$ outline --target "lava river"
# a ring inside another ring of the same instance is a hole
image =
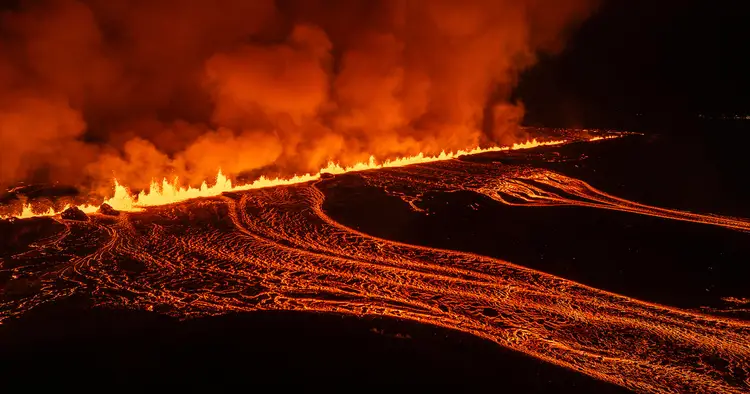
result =
[[[157,311],[181,318],[260,310],[320,311],[356,315],[380,315],[407,319],[471,333],[517,351],[640,392],[747,392],[750,388],[750,322],[704,314],[636,300],[500,260],[469,253],[414,246],[373,237],[336,222],[323,211],[325,178],[304,184],[237,192],[114,216],[92,215],[87,222],[59,220],[61,230],[25,251],[2,259],[2,270],[17,276],[39,278],[38,290],[19,296],[0,295],[0,320],[19,316],[39,305],[78,293],[90,295],[99,306]],[[576,205],[695,222],[742,231],[750,231],[750,220],[690,213],[638,204],[604,193],[579,180],[538,168],[453,160],[357,173],[367,183],[412,203],[426,192],[472,191],[490,197],[499,204],[538,206]]]

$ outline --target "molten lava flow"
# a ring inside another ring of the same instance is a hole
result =
[[[505,147],[478,148],[447,153],[443,152],[435,156],[425,156],[422,152],[414,156],[399,158],[378,163],[372,155],[368,162],[362,162],[349,166],[342,166],[332,162],[314,174],[296,175],[290,178],[279,178],[269,179],[263,176],[251,183],[242,185],[235,185],[219,170],[214,183],[211,187],[205,182],[198,188],[180,186],[177,178],[171,183],[165,178],[161,183],[153,181],[148,191],[142,191],[136,195],[131,194],[128,188],[114,181],[114,196],[107,199],[103,202],[120,211],[139,211],[141,208],[171,204],[195,198],[217,196],[225,192],[239,191],[294,184],[307,182],[319,179],[321,174],[327,173],[334,174],[403,166],[421,163],[426,163],[453,159],[462,156],[490,152],[525,149],[564,144],[567,140],[560,140],[540,141],[534,139],[521,143],[516,143],[511,146]],[[24,204],[22,212],[15,218],[27,218],[41,216],[54,216],[67,209],[68,205],[58,212],[51,208],[44,212],[34,212],[31,204]],[[86,213],[95,213],[99,207],[86,204],[77,207]],[[603,139],[605,137],[593,137],[592,141]],[[606,138],[618,138],[615,134]]]
[[[75,294],[91,297],[96,305],[157,311],[181,318],[260,310],[294,310],[397,317],[467,332],[546,361],[640,392],[746,392],[750,387],[750,322],[659,305],[608,292],[501,260],[468,253],[414,246],[370,236],[336,222],[323,211],[325,179],[312,183],[227,194],[223,196],[153,208],[147,213],[128,213],[114,217],[94,214],[88,222],[62,221],[66,230],[28,246],[30,251],[12,254],[2,272],[39,285],[19,294],[0,293],[0,320],[21,316],[40,305]],[[535,206],[574,205],[697,222],[745,231],[750,230],[750,220],[697,214],[653,207],[614,197],[577,180],[544,169],[453,160],[382,169],[358,174],[365,184],[412,202],[427,193],[464,191],[487,195],[499,203]]]
[[[485,173],[475,167],[472,163],[458,162],[447,164],[452,171],[435,171],[434,167],[441,168],[443,163],[436,163],[428,172],[416,167],[403,171],[383,171],[375,175],[361,174],[368,184],[387,190],[388,184],[399,184],[422,185],[414,188],[410,194],[400,191],[395,195],[413,206],[414,199],[427,192],[467,190],[485,195],[494,200],[510,206],[577,206],[620,211],[675,220],[713,225],[743,231],[750,231],[750,223],[747,219],[713,215],[699,214],[671,209],[655,207],[623,199],[598,190],[586,182],[540,168],[517,168],[512,177],[497,177],[492,172]]]

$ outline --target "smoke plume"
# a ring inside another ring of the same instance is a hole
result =
[[[155,178],[179,176],[185,183],[196,184],[214,175],[218,168],[231,175],[276,171],[288,174],[316,170],[331,160],[348,163],[367,159],[370,154],[383,158],[512,142],[519,138],[517,127],[524,114],[522,104],[508,101],[520,71],[533,64],[538,53],[560,51],[567,33],[593,11],[593,0],[252,0],[28,0],[6,8],[0,16],[0,186],[22,181],[56,181],[94,189],[110,187],[113,177],[138,190]]]

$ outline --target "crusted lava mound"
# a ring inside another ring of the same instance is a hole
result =
[[[3,264],[3,268],[8,268],[9,260],[3,260],[2,258],[22,250],[27,250],[34,245],[34,243],[53,236],[60,233],[66,229],[64,225],[50,218],[43,217],[20,220],[15,219],[5,220],[0,220],[0,260]]]
[[[69,207],[60,214],[62,218],[67,220],[86,221],[89,219],[87,215],[77,207]]]
[[[104,203],[105,204],[102,204],[98,210],[98,213],[109,216],[117,216],[121,213],[119,211],[113,208],[108,204]]]

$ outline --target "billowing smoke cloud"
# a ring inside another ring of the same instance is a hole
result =
[[[566,33],[593,10],[592,0],[286,0],[27,0],[1,14],[0,31],[0,185],[26,180],[51,180],[93,188],[109,186],[113,176],[135,188],[145,187],[152,178],[176,176],[195,184],[215,174],[219,166],[228,174],[270,171],[289,173],[313,171],[332,159],[346,163],[365,159],[371,154],[387,157],[510,142],[518,138],[517,127],[524,113],[521,104],[508,101],[519,72],[534,63],[536,54],[561,50]]]

